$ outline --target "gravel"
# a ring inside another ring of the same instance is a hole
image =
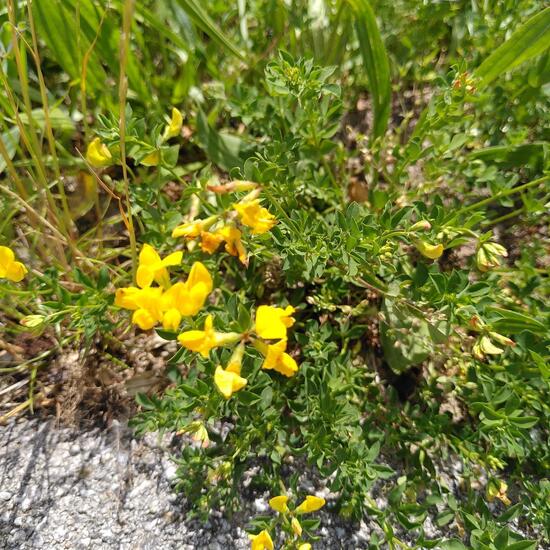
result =
[[[245,529],[245,523],[256,515],[270,513],[267,502],[270,496],[267,492],[248,493],[244,508],[227,521],[218,510],[213,512],[206,523],[189,516],[184,496],[175,493],[172,486],[176,478],[176,469],[167,452],[171,440],[151,434],[136,440],[127,426],[116,421],[107,429],[79,430],[57,426],[54,420],[22,419],[0,427],[0,549],[92,549],[96,550],[107,549],[205,549],[218,550],[251,548]],[[355,524],[347,523],[326,509],[315,515],[322,521],[318,533],[322,538],[314,545],[316,549],[366,549],[372,534],[381,532],[379,527],[367,517]],[[305,472],[300,482],[302,489],[325,497],[330,502],[335,497],[324,484]],[[453,463],[442,474],[451,490],[456,491],[461,468]],[[448,527],[441,531],[428,516],[424,524],[425,534],[429,537],[453,536]],[[372,496],[382,509],[388,502],[375,490]],[[403,541],[408,541],[407,533],[400,533]]]
[[[243,524],[226,520],[218,513],[213,513],[206,523],[188,518],[184,497],[175,493],[171,486],[175,478],[175,467],[164,447],[167,443],[152,433],[137,441],[127,427],[115,421],[110,429],[85,431],[58,427],[54,420],[20,419],[0,428],[0,549],[121,549],[205,549],[218,550],[251,548]],[[364,522],[353,527],[343,525],[339,519],[330,514],[321,514],[323,540],[315,544],[315,548],[363,548],[371,527]],[[244,521],[268,510],[268,493],[257,495],[246,512]]]

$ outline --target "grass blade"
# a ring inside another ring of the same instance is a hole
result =
[[[208,35],[212,40],[229,51],[238,58],[244,61],[245,57],[243,53],[219,28],[199,3],[195,0],[178,0],[178,2],[187,13],[195,25]]]
[[[474,74],[480,81],[478,88],[485,87],[503,73],[544,52],[550,45],[550,8],[546,8],[531,18],[516,30],[511,37],[493,52],[477,69]]]
[[[355,18],[355,26],[360,45],[361,54],[363,58],[368,79],[372,98],[374,119],[373,130],[373,138],[383,136],[387,128],[391,105],[391,83],[388,56],[376,20],[374,12],[368,0],[348,0],[354,12]]]

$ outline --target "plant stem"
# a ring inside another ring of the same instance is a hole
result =
[[[454,213],[450,219],[453,219],[464,214],[480,208],[497,200],[520,192],[532,187],[534,187],[550,179],[550,176],[545,176],[519,186],[504,190],[497,193],[492,196],[467,206]]]
[[[126,205],[127,219],[132,261],[132,277],[134,281],[136,277],[137,263],[137,248],[131,206],[128,175],[128,168],[126,162],[126,100],[128,84],[128,80],[126,74],[126,70],[133,14],[135,5],[133,0],[125,0],[123,14],[123,25],[120,42],[120,68],[119,91],[119,107],[120,155],[122,166]]]

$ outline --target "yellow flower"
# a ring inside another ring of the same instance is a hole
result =
[[[115,305],[126,309],[135,310],[131,321],[136,324],[143,330],[148,330],[154,327],[158,323],[163,321],[163,313],[161,305],[163,289],[159,287],[152,288],[150,287],[143,288],[127,287],[117,289],[115,296]]]
[[[151,245],[144,244],[139,256],[139,264],[136,276],[137,283],[139,287],[144,288],[148,287],[152,284],[153,280],[164,287],[168,287],[170,283],[167,267],[181,264],[183,253],[180,251],[172,253],[162,260],[159,255]]]
[[[176,331],[179,327],[181,320],[182,316],[178,309],[172,308],[164,313],[162,322],[164,330],[169,330]]]
[[[15,260],[15,253],[9,248],[4,246],[0,246],[0,278],[5,278],[14,282],[20,282],[28,271],[24,264]]]
[[[290,377],[294,376],[298,370],[298,366],[295,360],[290,355],[285,352],[287,342],[286,340],[282,340],[272,345],[260,345],[260,351],[265,354],[265,359],[261,367],[266,370],[275,370],[285,376]],[[258,343],[254,344],[258,347]]]
[[[289,512],[289,509],[287,505],[288,500],[288,496],[284,495],[280,495],[275,497],[274,497],[269,500],[269,504],[271,508],[280,513],[285,514]]]
[[[312,545],[309,543],[303,543],[299,545],[298,550],[312,550]]]
[[[158,150],[154,150],[156,151],[153,151],[147,155],[142,159],[141,158],[140,164],[146,166],[156,166],[159,164],[160,160],[160,153]]]
[[[132,322],[137,325],[143,330],[149,330],[153,328],[159,321],[152,311],[147,309],[137,309],[132,316]]]
[[[102,143],[99,137],[95,137],[92,141],[88,146],[86,154],[86,159],[89,164],[94,167],[97,168],[108,166],[112,162],[112,157],[111,153],[105,144]]]
[[[254,199],[252,200],[244,201],[233,205],[234,209],[238,212],[242,223],[247,226],[252,228],[252,234],[263,234],[270,230],[277,222],[275,217],[265,208],[260,205],[260,199]]]
[[[163,140],[165,141],[173,137],[178,136],[180,132],[182,127],[183,119],[181,112],[177,108],[173,108],[170,122],[165,128],[163,135]]]
[[[218,232],[226,242],[225,247],[226,252],[233,256],[237,256],[243,265],[248,265],[248,260],[247,255],[241,240],[242,235],[241,231],[232,226],[225,226],[218,231]]]
[[[444,249],[442,244],[432,245],[424,241],[419,241],[416,243],[416,247],[421,254],[426,257],[430,259],[435,259],[439,258],[442,254]]]
[[[225,371],[221,366],[218,365],[215,372],[214,381],[219,390],[226,399],[230,398],[234,392],[241,390],[247,384],[247,380],[236,373],[229,370],[229,366]]]
[[[184,223],[174,228],[172,232],[172,237],[174,238],[183,237],[191,239],[195,238],[200,236],[202,232],[208,230],[217,220],[219,216],[211,216],[203,220],[198,220]]]
[[[257,535],[249,535],[251,543],[251,550],[274,550],[273,542],[267,530],[263,530]]]
[[[304,501],[296,508],[295,513],[299,514],[315,512],[322,508],[325,504],[325,499],[316,496],[308,495]]]
[[[212,290],[213,286],[212,278],[204,265],[200,262],[195,262],[192,267],[187,280],[185,283],[181,282],[176,283],[167,290],[163,296],[163,308],[167,310],[175,308],[179,311],[182,316],[192,316],[197,314],[203,306],[206,299]]]
[[[201,239],[201,250],[210,254],[213,254],[218,248],[220,244],[224,241],[224,236],[217,232],[213,233],[206,231],[200,233]]]
[[[256,314],[255,329],[258,336],[268,339],[285,339],[287,335],[287,328],[291,327],[294,323],[294,319],[291,315],[296,311],[291,305],[284,308],[262,305],[257,310]]]
[[[222,333],[216,332],[213,328],[213,319],[211,315],[208,315],[205,321],[204,330],[193,330],[182,333],[178,336],[179,342],[186,348],[192,351],[200,353],[204,358],[208,357],[210,350],[216,347],[222,346],[234,343],[240,339],[241,335],[237,333]]]
[[[300,537],[302,534],[302,527],[300,523],[297,518],[292,518],[291,525],[292,529],[296,536]]]

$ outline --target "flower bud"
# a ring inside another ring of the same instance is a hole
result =
[[[502,354],[503,350],[494,345],[491,340],[488,336],[482,336],[479,342],[480,348],[483,354],[497,355]]]
[[[44,324],[45,318],[43,315],[28,315],[20,320],[20,324],[28,328],[33,329],[38,327]]]
[[[515,346],[516,344],[514,341],[509,338],[502,335],[496,332],[489,332],[489,335],[500,344],[508,346]]]
[[[504,505],[509,506],[511,502],[507,495],[507,491],[508,487],[504,481],[498,480],[491,480],[488,484],[486,493],[488,502],[491,502],[496,499],[500,500]]]
[[[154,150],[143,158],[141,159],[140,164],[146,166],[156,166],[159,164],[160,160],[160,154],[158,150]]]
[[[410,228],[410,231],[426,231],[430,229],[432,227],[429,221],[425,220],[420,220],[412,225]]]
[[[302,535],[302,528],[300,523],[297,518],[292,518],[291,525],[293,531],[298,538]]]
[[[484,272],[497,267],[500,266],[500,258],[509,256],[506,250],[501,244],[491,242],[487,242],[479,246],[476,256],[476,263],[479,270]]]

